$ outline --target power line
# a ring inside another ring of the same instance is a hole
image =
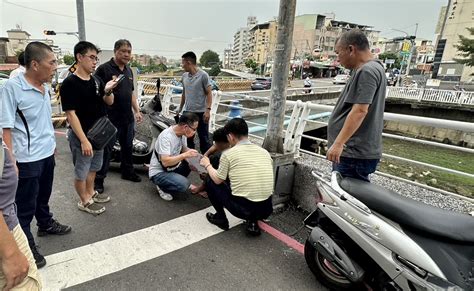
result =
[[[172,35],[159,33],[154,32],[145,30],[118,25],[86,18],[87,21],[111,27],[148,34],[164,37],[177,39],[184,40],[188,41],[193,39],[188,37]],[[52,12],[44,10],[33,8],[19,4],[13,3],[6,0],[2,0],[7,4],[38,12],[53,15],[70,18],[76,19],[78,17],[74,16]],[[195,40],[195,41],[202,42],[226,43],[229,43],[226,41],[211,40],[205,39]]]

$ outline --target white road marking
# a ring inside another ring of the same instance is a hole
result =
[[[59,290],[93,280],[98,278],[156,258],[185,247],[222,232],[222,230],[208,222],[205,216],[206,212],[213,211],[212,207],[204,209],[157,225],[108,239],[55,254],[46,257],[48,264],[40,270],[43,283],[44,290]],[[242,220],[226,213],[231,227],[241,224]]]

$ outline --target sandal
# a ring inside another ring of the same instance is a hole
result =
[[[97,204],[91,199],[90,201],[84,204],[80,201],[78,202],[78,206],[79,210],[86,212],[91,214],[98,215],[104,212],[106,208]]]

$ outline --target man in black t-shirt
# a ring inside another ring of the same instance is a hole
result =
[[[132,70],[128,64],[131,58],[132,45],[127,39],[120,39],[114,43],[114,57],[98,67],[95,76],[100,77],[105,83],[122,74],[124,77],[113,91],[115,98],[114,104],[108,107],[108,115],[110,120],[117,128],[117,138],[120,144],[121,162],[120,168],[121,168],[122,179],[140,183],[141,179],[135,172],[132,159],[133,149],[133,140],[135,132],[135,120],[138,124],[142,121],[142,117],[134,91]],[[104,190],[103,184],[108,171],[111,152],[115,141],[112,141],[104,150],[104,161],[101,170],[97,172],[95,183],[95,189],[101,194]]]
[[[105,86],[100,79],[91,75],[94,70],[98,60],[98,49],[91,42],[81,41],[74,48],[74,54],[77,65],[76,71],[65,79],[60,89],[61,102],[71,128],[68,132],[68,138],[73,159],[75,176],[74,186],[80,198],[78,208],[83,211],[93,214],[99,214],[105,211],[105,207],[96,203],[104,203],[110,201],[110,196],[94,191],[94,181],[97,171],[101,169],[103,158],[103,150],[94,150],[90,142],[86,137],[87,133],[92,127],[97,120],[106,115],[106,104],[111,106],[114,102],[113,88],[117,86],[117,82],[113,80],[109,81]]]

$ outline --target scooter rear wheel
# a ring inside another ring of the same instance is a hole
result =
[[[333,290],[360,290],[357,285],[348,280],[344,275],[339,273],[336,268],[317,251],[311,243],[307,240],[305,245],[304,256],[305,254],[305,259],[310,269],[318,280],[320,282],[327,287]]]

